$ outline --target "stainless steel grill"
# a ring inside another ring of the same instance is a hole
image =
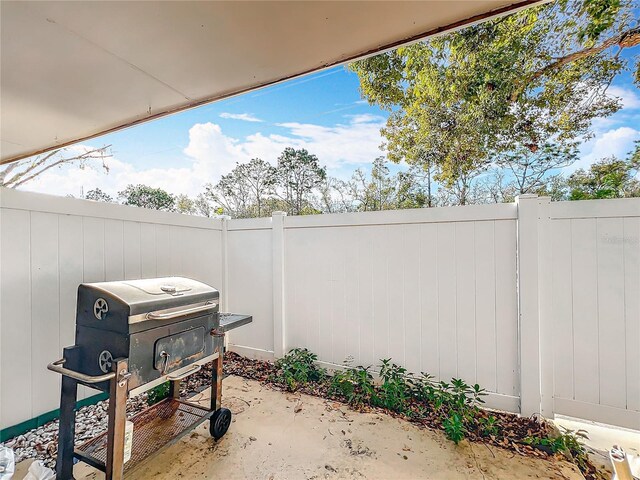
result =
[[[58,456],[56,470],[58,479],[72,479],[73,455],[105,471],[108,479],[121,479],[124,471],[125,407],[127,395],[141,392],[166,381],[170,381],[170,398],[134,417],[133,450],[127,470],[162,446],[176,439],[204,420],[210,419],[210,432],[216,439],[224,435],[230,423],[230,411],[221,407],[222,355],[225,332],[253,321],[250,315],[219,314],[219,291],[207,285],[187,278],[172,277],[143,280],[81,284],[78,290],[75,345],[64,349],[64,357],[47,367],[63,375],[60,410],[60,426]],[[76,397],[78,383],[109,392],[109,426],[105,434],[87,442],[74,452],[73,447]],[[211,409],[206,409],[179,399],[180,381],[201,369],[202,365],[213,360]]]

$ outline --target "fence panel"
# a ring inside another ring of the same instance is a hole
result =
[[[270,217],[260,219],[228,221],[227,234],[227,303],[225,310],[244,313],[250,313],[253,317],[253,323],[229,333],[229,343],[234,350],[248,356],[263,358],[272,358],[274,349],[273,294],[272,255],[272,234]]]
[[[553,392],[555,413],[640,429],[640,199],[552,203],[550,207],[552,258],[552,316],[550,320],[553,326]]]
[[[0,193],[0,260],[2,264],[0,295],[0,428],[12,426],[58,408],[60,376],[46,369],[46,365],[61,356],[62,348],[73,344],[77,288],[80,283],[120,279],[147,278],[160,274],[192,277],[215,286],[220,286],[222,277],[221,221],[108,204],[2,189]],[[82,398],[97,392],[81,386],[78,397]]]
[[[443,380],[460,377],[469,383],[479,382],[491,392],[489,404],[511,410],[518,410],[519,380],[518,375],[515,207],[508,204],[508,210],[501,208],[447,209],[451,220],[445,222],[440,211],[405,211],[285,219],[285,284],[287,348],[306,346],[317,353],[321,361],[331,365],[341,365],[347,358],[352,365],[376,365],[381,358],[390,358],[415,372],[428,372]]]

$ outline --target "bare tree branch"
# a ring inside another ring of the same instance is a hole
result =
[[[83,168],[88,161],[95,160],[102,160],[102,168],[108,172],[108,165],[104,162],[112,156],[109,149],[112,145],[107,145],[99,148],[93,148],[69,157],[63,157],[53,160],[67,151],[69,149],[58,149],[22,162],[14,162],[7,165],[0,173],[0,186],[10,188],[16,188],[32,180],[52,168],[58,166],[65,164],[79,163],[79,167]]]

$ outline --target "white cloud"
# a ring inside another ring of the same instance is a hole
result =
[[[114,196],[128,185],[141,183],[162,188],[174,194],[184,193],[193,196],[202,191],[205,183],[214,183],[223,175],[231,171],[236,164],[258,157],[275,164],[279,155],[286,147],[303,148],[318,156],[322,164],[327,165],[330,174],[344,175],[344,170],[371,163],[374,158],[382,154],[379,148],[381,142],[380,129],[384,123],[384,118],[370,115],[347,116],[347,123],[330,126],[292,122],[278,125],[284,130],[282,134],[264,134],[259,132],[240,140],[224,134],[220,126],[211,122],[193,125],[189,131],[189,144],[184,150],[185,157],[176,157],[174,168],[140,168],[124,162],[116,157],[108,161],[110,171],[108,175],[99,168],[88,168],[80,169],[76,166],[66,166],[48,171],[33,181],[26,184],[23,189],[58,195],[77,195],[97,187]]]
[[[224,112],[219,115],[222,118],[240,120],[250,122],[264,122],[262,120],[249,113],[243,113],[237,114]]]
[[[630,109],[640,109],[640,96],[637,91],[637,89],[633,89],[617,86],[610,86],[607,90],[608,95],[613,97],[617,97],[621,100],[622,108],[629,110]]]
[[[625,158],[628,153],[633,149],[635,141],[640,139],[640,130],[625,126],[620,128],[611,129],[596,135],[596,137],[583,145],[581,149],[580,159],[575,163],[564,170],[569,173],[581,168],[587,168],[596,161],[608,157],[615,156],[619,158]]]

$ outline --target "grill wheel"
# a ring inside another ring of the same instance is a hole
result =
[[[210,422],[210,428],[209,428],[211,436],[216,440],[219,440],[227,431],[230,425],[232,415],[230,410],[226,408],[221,408],[212,415]]]

